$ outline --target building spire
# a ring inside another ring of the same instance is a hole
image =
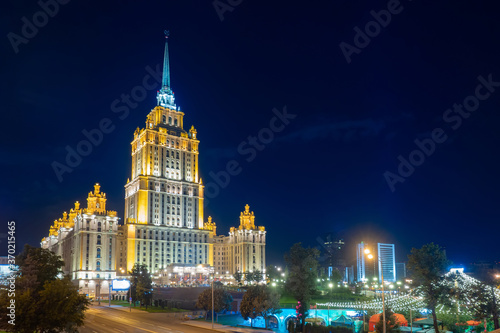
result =
[[[162,83],[162,87],[165,88],[165,87],[170,88],[170,73],[169,62],[168,43],[168,39],[170,32],[167,30],[164,31],[165,35],[165,42],[164,59],[163,70]]]
[[[168,43],[169,31],[165,29],[165,45],[163,65],[162,81],[162,85],[161,89],[157,92],[157,105],[170,109],[177,110],[177,108],[175,104],[175,100],[173,92],[170,86],[170,73],[169,58]]]

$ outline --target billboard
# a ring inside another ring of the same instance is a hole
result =
[[[117,280],[119,279],[115,279],[113,280],[112,281],[112,289],[117,291],[124,290],[128,290],[130,287],[130,281],[125,279]]]

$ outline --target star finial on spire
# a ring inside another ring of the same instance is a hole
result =
[[[176,110],[177,108],[175,104],[175,100],[173,92],[170,86],[170,71],[169,60],[168,39],[170,35],[170,30],[164,30],[165,40],[165,44],[163,64],[162,82],[161,89],[158,91],[157,98],[158,105]]]

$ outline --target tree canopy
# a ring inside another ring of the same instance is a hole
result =
[[[443,283],[446,278],[445,274],[450,263],[446,256],[445,251],[439,246],[433,243],[424,245],[421,249],[413,248],[409,256],[408,267],[411,273],[412,278],[424,296],[424,300],[427,306],[431,311],[434,323],[435,332],[439,333],[439,331],[436,314],[436,306],[440,303],[446,304],[449,303],[449,296],[452,290],[447,284]]]
[[[233,274],[234,279],[239,283],[237,284],[240,284],[243,278],[243,273],[242,273],[238,271]]]
[[[240,307],[241,314],[245,320],[251,319],[251,324],[253,324],[253,320],[257,317],[261,316],[265,319],[266,327],[267,329],[268,320],[271,316],[281,312],[280,303],[279,305],[280,296],[276,291],[265,285],[257,285],[248,287],[243,297]]]
[[[214,299],[214,312],[218,313],[224,310],[230,311],[231,305],[233,300],[232,296],[222,288],[218,287],[213,289]],[[207,287],[199,296],[195,307],[203,309],[207,311],[212,311],[212,289]]]
[[[140,301],[141,303],[146,305],[146,307],[151,304],[151,301],[153,297],[152,292],[152,279],[149,273],[146,265],[136,263],[133,267],[129,274],[131,275],[131,279],[130,296],[133,302]]]
[[[301,243],[296,243],[291,248],[289,252],[285,256],[285,261],[287,264],[289,271],[286,281],[286,289],[295,299],[301,303],[299,312],[301,320],[301,326],[304,325],[310,301],[316,289],[316,283],[319,252],[317,249],[311,248],[306,248],[302,247]]]
[[[247,272],[245,274],[245,279],[248,283],[255,282],[259,282],[263,280],[263,273],[259,270],[253,270],[255,271]]]
[[[16,278],[16,289],[14,293],[4,290],[0,291],[0,328],[15,332],[43,332],[74,331],[84,323],[84,312],[88,308],[89,302],[86,297],[78,293],[77,287],[73,285],[69,277],[58,278],[61,268],[64,264],[60,257],[48,250],[40,248],[36,248],[26,245],[22,253],[15,258],[19,268]],[[7,307],[15,300],[15,326],[8,323]]]

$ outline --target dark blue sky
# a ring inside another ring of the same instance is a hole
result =
[[[228,161],[237,160],[243,172],[230,178],[230,183],[209,200],[205,216],[212,215],[221,234],[239,223],[239,213],[247,202],[256,215],[256,221],[268,230],[267,262],[276,263],[295,241],[317,246],[316,237],[334,231],[345,237],[352,255],[356,241],[367,240],[396,243],[397,259],[404,260],[410,249],[432,241],[446,247],[448,255],[456,264],[477,260],[498,260],[497,240],[500,215],[498,165],[500,89],[493,83],[478,89],[482,100],[475,106],[479,75],[494,82],[500,81],[498,5],[491,1],[390,1],[244,1],[219,16],[211,1],[125,1],[87,2],[75,0],[60,5],[57,13],[45,21],[38,2],[12,0],[1,4],[1,130],[3,143],[0,147],[0,220],[4,233],[8,219],[17,221],[17,246],[27,243],[38,245],[54,220],[76,200],[84,201],[96,181],[108,195],[108,208],[124,213],[124,186],[131,170],[130,145],[135,128],[144,126],[146,115],[155,104],[156,89],[150,90],[142,101],[130,108],[127,116],[112,111],[111,103],[143,85],[144,77],[163,60],[163,29],[170,29],[171,84],[185,116],[184,128],[197,127],[200,142],[200,168],[205,185],[213,181],[209,175],[225,169]],[[65,163],[66,145],[75,148],[85,137],[81,131],[95,129],[105,117],[115,126],[85,158],[59,181],[51,166],[54,161]],[[429,140],[435,127],[442,129],[441,141],[403,183],[396,183],[392,192],[383,174],[387,171],[398,174],[399,156],[419,162],[415,140]],[[250,153],[239,154],[238,145],[248,148],[249,139],[270,126],[274,107],[281,113],[285,105],[288,113],[296,116],[249,162]],[[355,46],[356,27],[372,35],[369,41],[357,38],[358,48],[348,63],[339,45],[343,42]],[[385,27],[374,24],[374,12],[391,9],[391,20],[381,14]],[[465,103],[477,111],[453,114],[453,105]],[[34,16],[40,26],[37,32],[22,29],[25,21],[32,23]]]

